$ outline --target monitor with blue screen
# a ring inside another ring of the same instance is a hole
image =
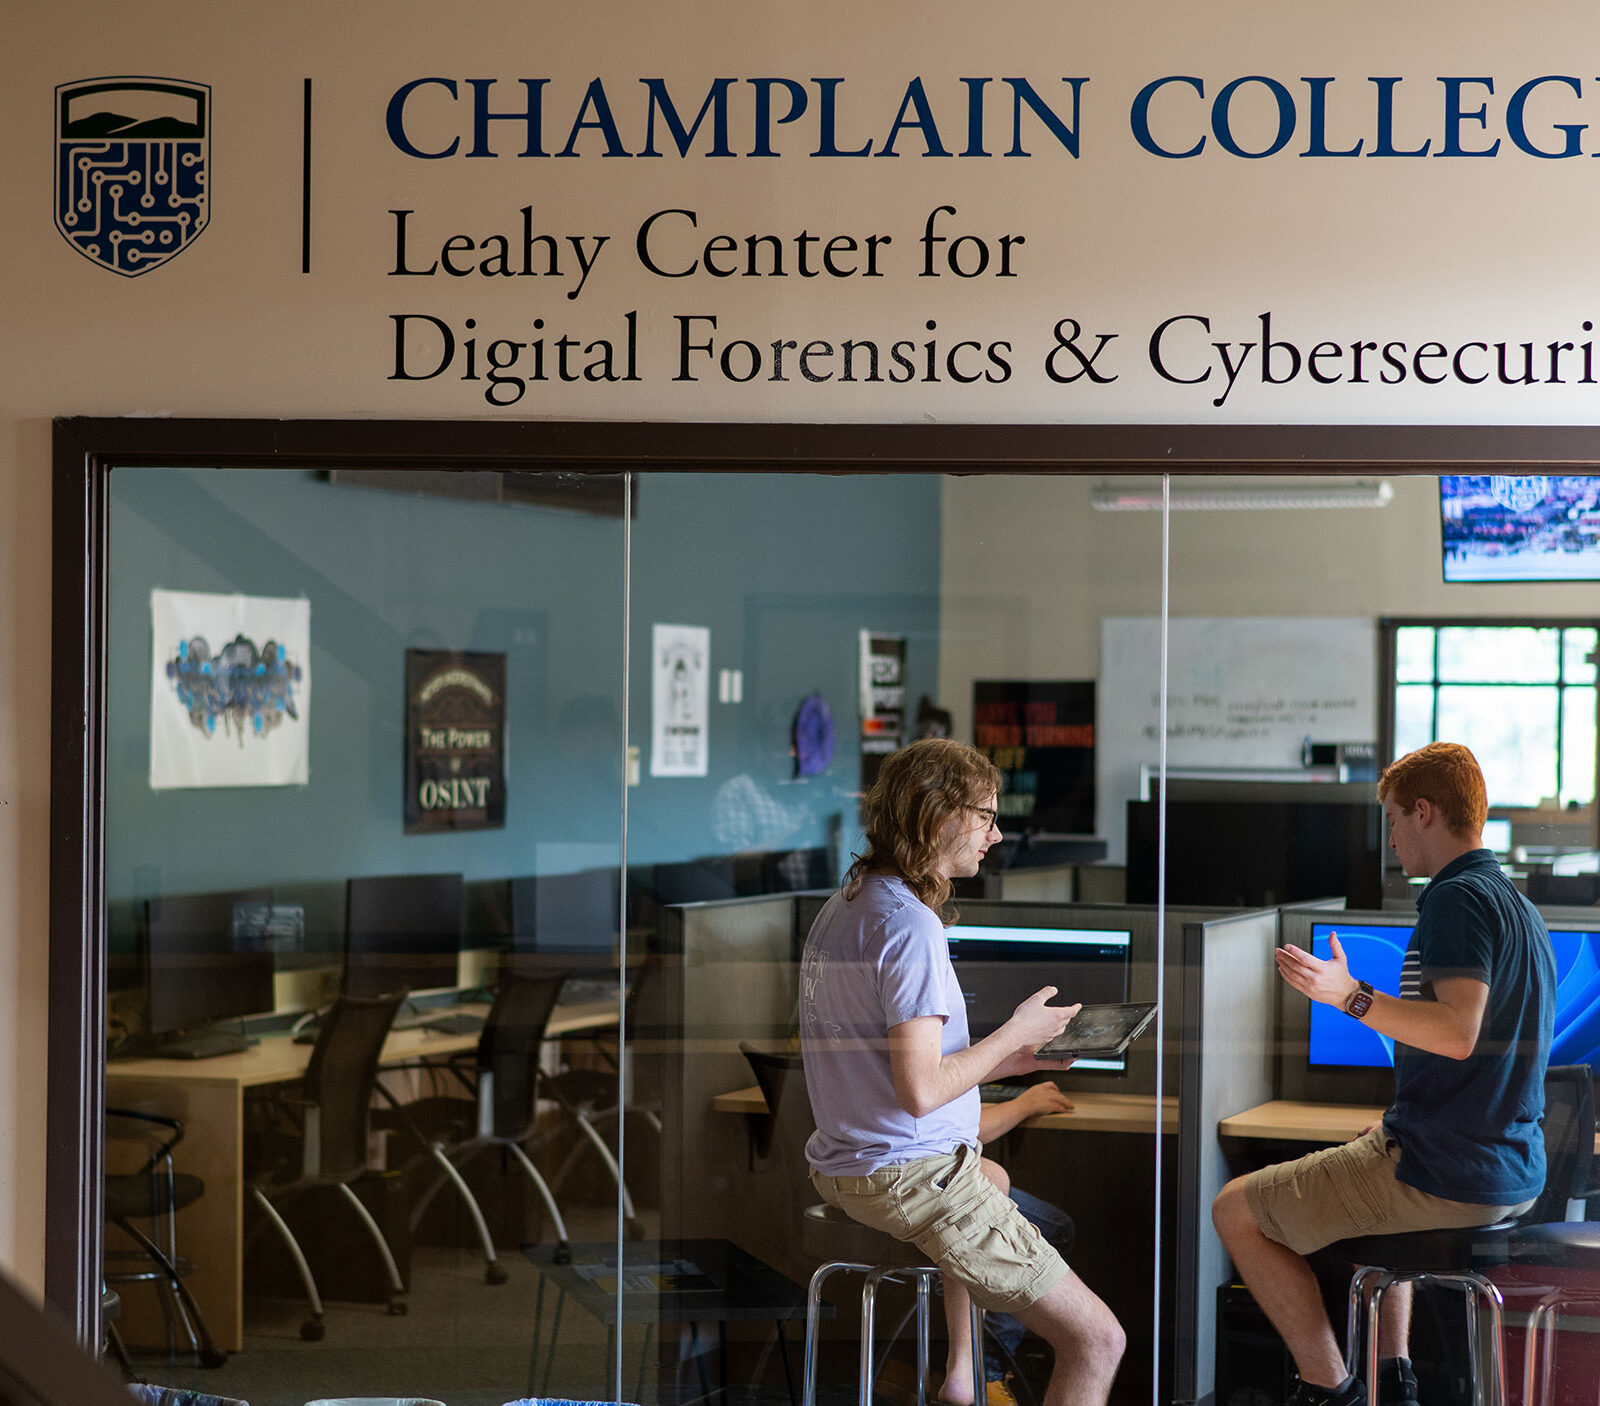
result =
[[[1310,1002],[1283,982],[1281,1089],[1283,1097],[1335,1103],[1387,1103],[1392,1093],[1393,1041],[1331,1006]],[[1600,1071],[1600,931],[1552,925],[1550,932],[1557,977],[1551,1064],[1588,1064]],[[1284,912],[1284,938],[1324,958],[1331,954],[1330,936],[1336,932],[1354,973],[1381,991],[1397,994],[1401,964],[1414,925],[1381,914]]]
[[[1312,924],[1311,952],[1325,961],[1332,955],[1330,937],[1336,934],[1353,972],[1380,991],[1397,996],[1404,952],[1412,932],[1412,925],[1379,924],[1356,921]],[[1314,1066],[1377,1068],[1393,1069],[1394,1060],[1393,1041],[1338,1009],[1319,1003],[1310,1003],[1309,1062]]]

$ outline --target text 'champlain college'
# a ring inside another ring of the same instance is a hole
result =
[[[1080,157],[1080,137],[1097,108],[1087,76],[1032,80],[1020,77],[911,78],[896,92],[871,89],[842,77],[719,77],[692,92],[656,77],[556,85],[551,78],[425,77],[399,85],[386,104],[386,132],[397,151],[417,159],[540,157],[878,158]],[[1510,79],[1483,76],[1274,77],[1252,73],[1218,81],[1195,75],[1164,75],[1142,84],[1127,103],[1126,132],[1151,156],[1181,160],[1214,153],[1236,158],[1478,158],[1513,155],[1550,160],[1600,155],[1591,119],[1600,117],[1600,80],[1556,73]]]

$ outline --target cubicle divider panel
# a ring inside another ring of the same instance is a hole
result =
[[[797,992],[797,969],[792,958],[793,894],[675,906],[665,909],[661,1028],[648,1028],[652,1017],[642,1010],[632,1058],[642,1084],[650,1063],[659,1082],[663,1125],[660,1178],[661,1233],[664,1239],[706,1237],[732,1239],[764,1259],[763,1247],[780,1248],[795,1238],[798,1228],[749,1195],[750,1144],[745,1119],[713,1115],[713,1097],[750,1084],[752,1075],[739,1047],[744,1040],[770,1045],[785,1042],[792,1032]]]
[[[1279,917],[1277,909],[1182,922],[1178,1024],[1179,1108],[1175,1206],[1177,1219],[1170,1233],[1175,1267],[1172,1322],[1168,1336],[1172,1352],[1171,1402],[1204,1402],[1215,1389],[1216,1290],[1230,1275],[1229,1260],[1211,1227],[1210,1205],[1229,1175],[1217,1137],[1218,1120],[1271,1098],[1273,1086],[1277,976],[1272,954],[1278,940]]]

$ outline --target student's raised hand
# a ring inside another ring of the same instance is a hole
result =
[[[1342,1006],[1350,994],[1354,983],[1350,975],[1345,954],[1336,934],[1330,934],[1331,958],[1323,960],[1300,948],[1288,945],[1277,948],[1274,955],[1280,975],[1292,986],[1314,1001],[1329,1005]]]

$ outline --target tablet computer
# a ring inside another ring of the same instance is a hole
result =
[[[1060,1035],[1036,1049],[1035,1054],[1039,1059],[1066,1058],[1108,1057],[1122,1054],[1130,1043],[1147,1028],[1154,1018],[1157,1008],[1154,1003],[1124,1003],[1120,1004],[1085,1004]]]

